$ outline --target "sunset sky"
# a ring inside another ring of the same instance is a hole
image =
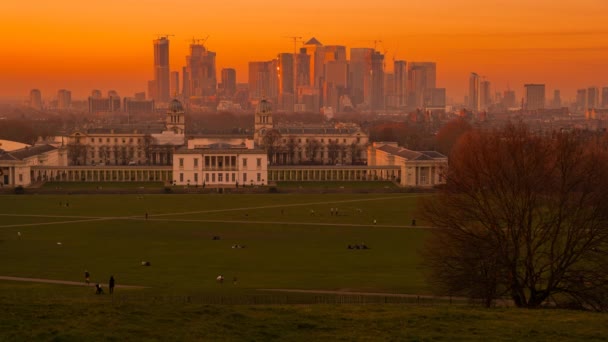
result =
[[[409,61],[436,61],[438,86],[447,88],[448,97],[460,102],[466,91],[469,72],[476,72],[492,82],[493,91],[504,91],[509,85],[521,98],[523,83],[546,83],[548,100],[555,88],[562,89],[562,100],[573,98],[577,88],[592,86],[608,86],[608,0],[440,0],[408,1],[404,0],[346,1],[319,0],[291,1],[264,0],[256,1],[234,0],[211,1],[193,0],[114,0],[94,1],[72,0],[10,0],[3,3],[0,15],[0,26],[4,34],[0,56],[0,98],[24,99],[32,88],[41,88],[44,99],[52,99],[59,88],[72,89],[73,98],[85,98],[92,89],[117,90],[121,96],[132,96],[134,92],[146,91],[146,81],[153,78],[152,40],[159,34],[172,34],[170,52],[172,70],[180,70],[184,64],[190,38],[210,36],[205,46],[217,53],[218,76],[222,67],[236,67],[238,82],[247,82],[247,61],[272,59],[278,52],[293,52],[293,42],[287,36],[315,37],[325,45],[345,45],[349,47],[374,47],[374,40],[382,40],[377,50],[386,51],[388,67],[394,58]]]

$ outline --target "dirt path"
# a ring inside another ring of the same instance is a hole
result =
[[[86,286],[93,287],[95,282],[91,282],[89,285],[84,282],[67,281],[59,280],[46,279],[34,278],[14,277],[10,276],[0,276],[0,280],[16,281],[27,282],[44,283],[55,284],[69,285],[82,286]],[[119,288],[142,289],[147,287],[142,286],[124,285],[120,285],[118,284],[114,287]],[[103,285],[107,285],[104,282]]]
[[[443,296],[423,295],[410,294],[388,293],[366,292],[335,291],[331,290],[314,290],[292,289],[256,289],[259,291],[281,292],[298,293],[321,294],[343,295],[364,296],[377,296],[388,297],[411,298],[438,299],[445,300],[459,300],[465,301],[469,299],[463,297],[453,297]]]

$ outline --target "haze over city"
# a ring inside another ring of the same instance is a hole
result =
[[[292,54],[294,47],[288,36],[303,37],[303,41],[315,37],[325,45],[344,45],[347,49],[360,47],[375,48],[384,54],[387,71],[392,70],[392,60],[437,62],[437,87],[446,88],[448,101],[461,102],[467,93],[469,74],[475,72],[488,78],[497,92],[512,88],[521,97],[525,83],[546,83],[547,93],[560,88],[564,101],[575,99],[577,89],[592,86],[605,87],[608,74],[604,64],[608,57],[608,29],[607,24],[608,2],[599,0],[559,1],[540,0],[533,2],[522,0],[488,2],[476,0],[453,1],[431,0],[419,4],[400,1],[376,1],[373,6],[364,1],[328,2],[314,0],[299,3],[272,1],[259,2],[239,1],[216,3],[185,0],[170,1],[108,1],[100,4],[77,1],[48,1],[12,2],[3,5],[2,26],[5,32],[3,53],[0,57],[0,100],[22,101],[33,88],[41,89],[43,97],[53,97],[59,89],[70,89],[74,98],[85,98],[94,89],[115,90],[124,96],[147,91],[147,81],[153,78],[152,41],[160,35],[171,34],[170,61],[171,71],[182,71],[192,38],[207,39],[205,46],[216,53],[217,70],[234,67],[239,84],[248,82],[248,62],[270,60],[283,52]]]

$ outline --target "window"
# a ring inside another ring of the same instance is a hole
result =
[[[91,138],[91,143],[94,143],[94,138]]]
[[[261,158],[257,158],[256,164],[259,169],[262,165],[262,160]]]
[[[115,138],[114,141],[116,144],[118,142],[118,138]]]
[[[223,175],[222,173],[218,173],[218,182],[221,182],[219,183],[223,182]]]
[[[184,166],[184,160],[183,158],[179,158],[179,166],[182,167]]]
[[[228,182],[230,181],[229,175],[231,174],[227,173],[225,175],[225,181]]]
[[[183,177],[184,179],[183,174],[183,173],[180,173],[180,182],[183,182]]]
[[[205,156],[205,166],[207,169],[210,165],[210,160],[209,156]]]
[[[110,138],[107,138],[106,141],[108,143],[110,143]]]
[[[137,141],[139,144],[141,142],[141,138],[138,138]]]
[[[243,168],[247,168],[247,158],[243,158],[242,161],[243,159]]]
[[[23,175],[21,174],[19,174],[19,182],[23,182]]]
[[[257,181],[260,182],[261,180],[261,173],[257,173]]]
[[[205,181],[208,182],[209,182],[209,174],[207,174],[209,173],[205,174]]]
[[[301,143],[301,139],[299,137],[298,142],[299,143]]]
[[[247,173],[243,173],[243,182],[244,184],[247,180]]]
[[[126,143],[126,138],[123,138],[122,141],[122,143]]]
[[[98,142],[101,143],[102,143],[102,138],[98,138]]]
[[[194,182],[197,183],[198,183],[198,173],[194,173]]]
[[[211,178],[213,183],[215,183],[215,173],[212,173],[212,177]]]
[[[346,143],[346,139],[343,139],[343,143]]]
[[[194,158],[194,167],[197,168],[198,166],[198,158]]]
[[[235,182],[235,173],[232,173],[232,182]]]
[[[129,141],[131,144],[133,142],[133,138],[130,138]]]

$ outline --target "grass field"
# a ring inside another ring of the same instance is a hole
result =
[[[371,194],[143,195],[44,195],[0,196],[0,275],[82,282],[85,268],[91,272],[92,281],[106,285],[110,275],[114,275],[118,284],[144,286],[144,289],[118,289],[115,295],[95,296],[91,287],[0,281],[0,340],[303,340],[312,338],[324,340],[488,340],[607,339],[606,316],[578,312],[502,309],[487,310],[453,304],[413,305],[377,304],[341,305],[278,305],[284,303],[340,302],[330,295],[276,293],[259,289],[295,289],[414,294],[427,294],[431,292],[424,280],[418,250],[432,232],[419,217],[415,227],[410,226],[422,194]],[[369,245],[369,250],[348,250],[347,244]],[[217,299],[245,305],[207,305]],[[277,305],[251,305],[250,298],[269,302]],[[223,285],[214,280],[220,273],[227,279]],[[141,261],[151,261],[151,267],[141,266]],[[330,208],[338,208],[338,215],[331,215]],[[236,243],[246,248],[232,249]],[[238,278],[237,285],[232,284],[233,276]]]

